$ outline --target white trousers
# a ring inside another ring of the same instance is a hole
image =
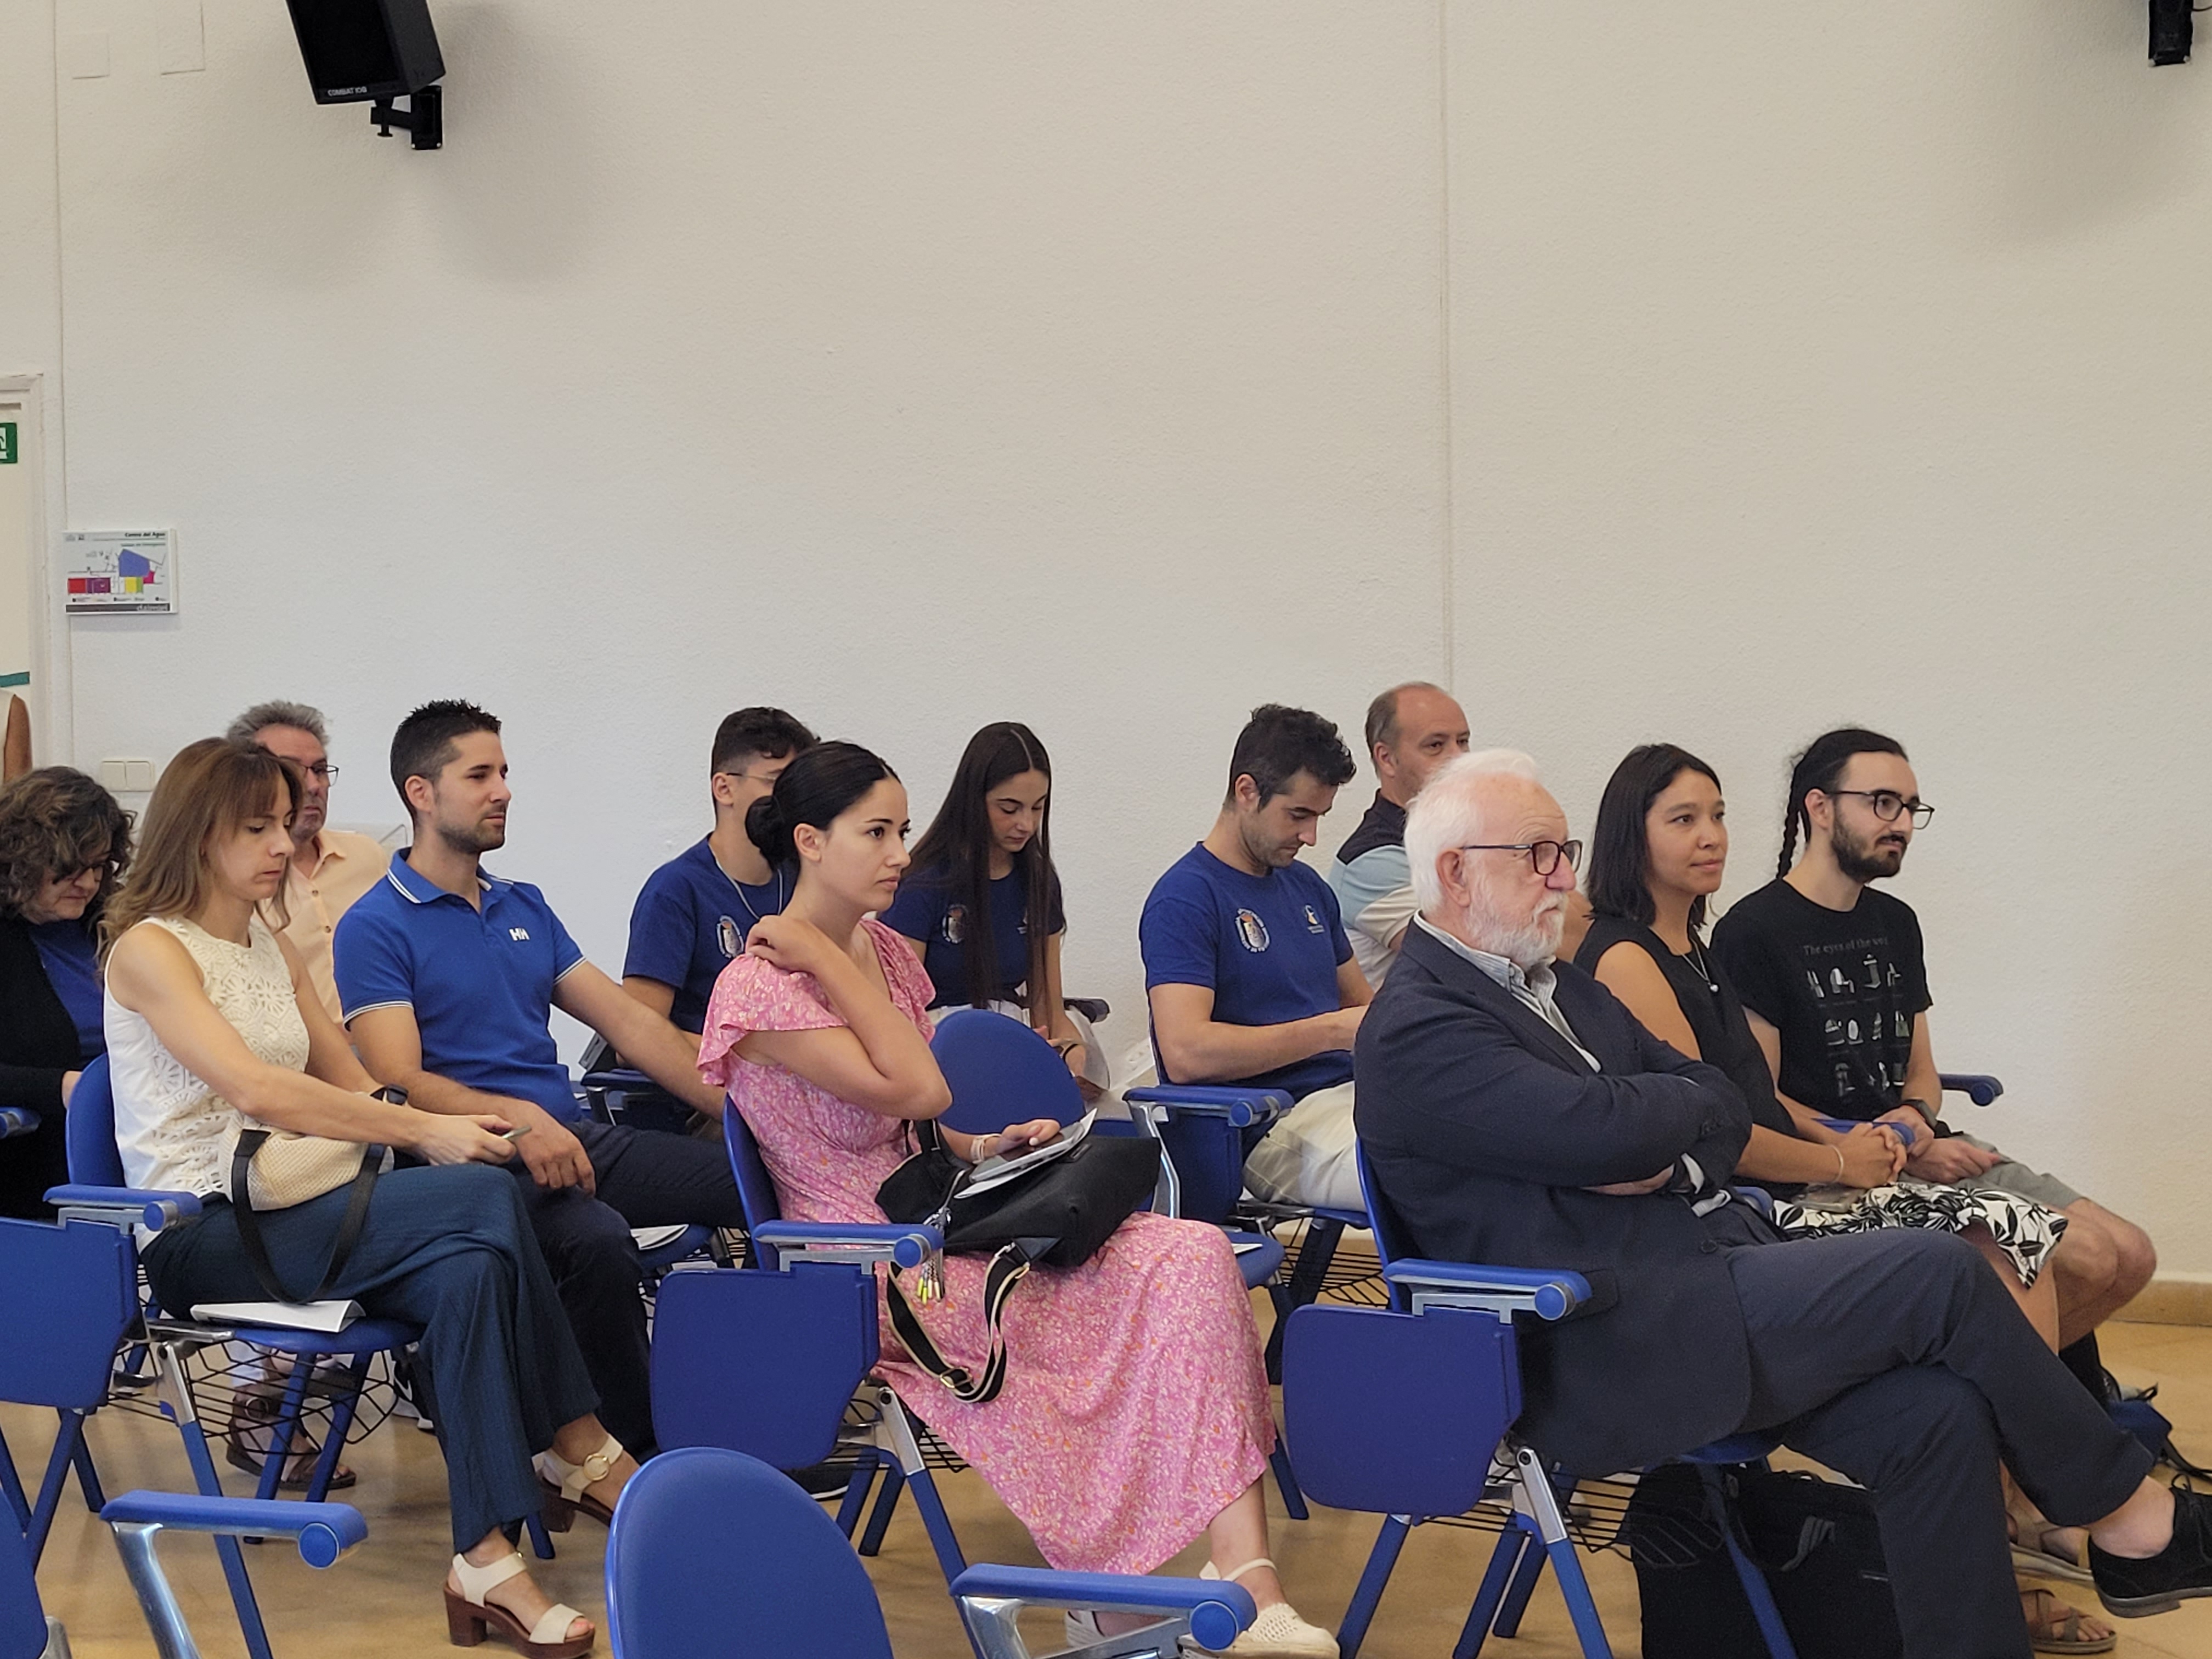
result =
[[[1244,1168],[1246,1184],[1254,1195],[1263,1200],[1358,1211],[1365,1209],[1357,1170],[1353,1114],[1354,1085],[1349,1082],[1318,1090],[1304,1097],[1280,1118],[1248,1156]]]

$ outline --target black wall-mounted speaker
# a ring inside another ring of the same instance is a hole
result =
[[[441,79],[444,67],[426,0],[287,0],[314,96],[319,103],[380,100],[416,92]]]

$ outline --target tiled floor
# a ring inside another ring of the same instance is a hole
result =
[[[254,1571],[280,1659],[378,1659],[447,1652],[437,1588],[447,1547],[442,1473],[432,1440],[404,1425],[386,1428],[348,1454],[362,1480],[349,1497],[370,1521],[369,1543],[327,1573],[309,1571],[282,1544],[253,1550]],[[39,1578],[50,1610],[66,1621],[80,1659],[141,1659],[153,1650],[108,1537],[78,1505],[64,1505]],[[1425,1527],[1410,1541],[1364,1652],[1374,1659],[1439,1659],[1449,1651],[1468,1606],[1486,1538],[1467,1531]],[[2185,1450],[2212,1455],[2212,1329],[2130,1324],[2111,1328],[2104,1342],[2108,1362],[2129,1381],[2155,1383]],[[886,1607],[897,1659],[962,1659],[969,1652],[909,1504],[871,1571]],[[1303,1525],[1276,1518],[1275,1550],[1294,1597],[1310,1616],[1332,1624],[1341,1613],[1375,1532],[1373,1518],[1319,1510]],[[111,1489],[185,1484],[174,1431],[158,1423],[109,1411],[94,1420],[91,1436]],[[210,1545],[202,1540],[173,1538],[164,1552],[210,1659],[242,1652]],[[1025,1535],[971,1473],[944,1482],[947,1502],[971,1559],[1036,1560]],[[2121,1623],[2120,1656],[2212,1659],[2212,1601],[2201,1601],[2160,1619]],[[561,1544],[561,1559],[542,1571],[555,1593],[598,1615],[602,1534],[586,1522]],[[1604,1620],[1621,1659],[1637,1652],[1634,1574],[1615,1555],[1586,1558]],[[1577,1651],[1548,1573],[1518,1640],[1488,1650],[1508,1659],[1547,1659]],[[50,1429],[34,1413],[0,1407],[0,1425],[23,1465],[42,1462]],[[1202,1558],[1194,1551],[1182,1565],[1194,1571]]]

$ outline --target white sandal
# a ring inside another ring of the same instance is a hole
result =
[[[545,1500],[540,1518],[550,1531],[568,1532],[578,1509],[605,1525],[611,1525],[611,1509],[586,1489],[606,1479],[626,1450],[610,1433],[599,1449],[579,1464],[571,1464],[551,1449],[538,1454],[533,1462]]]
[[[1218,1652],[1239,1659],[1339,1659],[1339,1645],[1330,1633],[1304,1620],[1286,1601],[1262,1607],[1251,1625],[1225,1650],[1205,1650],[1187,1638],[1183,1641],[1184,1652],[1201,1654]],[[1217,1571],[1210,1562],[1200,1568],[1200,1578],[1232,1582],[1259,1567],[1275,1568],[1270,1558],[1256,1558],[1224,1574]]]
[[[572,1637],[567,1632],[584,1615],[565,1604],[556,1604],[526,1630],[515,1613],[485,1599],[491,1589],[527,1571],[523,1557],[518,1550],[483,1567],[474,1566],[462,1555],[453,1556],[453,1571],[463,1588],[458,1594],[449,1586],[443,1589],[451,1644],[468,1648],[480,1644],[494,1628],[528,1659],[579,1659],[595,1645],[596,1628],[590,1628],[581,1636]]]

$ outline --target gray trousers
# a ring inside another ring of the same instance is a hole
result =
[[[1999,1472],[2001,1460],[2047,1517],[2061,1525],[2083,1525],[2120,1507],[2151,1468],[2149,1452],[2116,1426],[2037,1334],[1984,1258],[1957,1236],[1902,1230],[1772,1243],[1751,1242],[1727,1255],[1749,1337],[1753,1390],[1742,1428],[1778,1431],[1786,1443],[1871,1490],[1908,1659],[2029,1659],[2031,1650],[2009,1558]],[[1742,1219],[1708,1224],[1725,1243]]]

